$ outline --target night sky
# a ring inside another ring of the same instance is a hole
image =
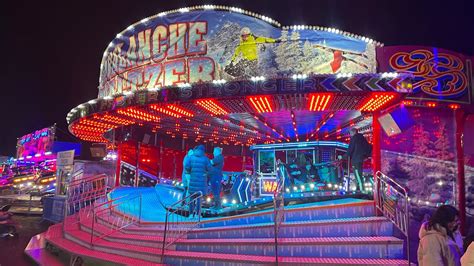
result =
[[[0,155],[15,155],[16,138],[31,132],[57,123],[59,140],[74,141],[74,137],[68,133],[65,118],[68,111],[79,104],[97,97],[100,60],[106,47],[116,34],[135,22],[162,11],[187,6],[206,4],[218,4],[238,7],[268,16],[278,21],[283,25],[297,25],[302,24],[332,27],[368,37],[388,45],[422,45],[443,48],[474,56],[474,0],[460,1],[420,1],[416,0],[406,1],[321,0],[303,1],[265,1],[261,0],[243,1],[166,1],[162,0],[148,1],[99,0],[95,1],[16,1],[3,1],[0,5],[0,43],[2,63],[0,72],[1,82],[0,114],[2,118],[0,138]]]

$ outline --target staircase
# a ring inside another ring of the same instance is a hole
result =
[[[275,256],[273,210],[235,216],[203,220],[199,228],[188,233],[187,238],[175,241],[166,252],[163,261],[161,257],[164,223],[135,224],[95,241],[91,244],[91,232],[97,235],[104,235],[112,225],[113,220],[106,221],[99,218],[92,229],[92,218],[82,218],[80,222],[64,232],[61,224],[51,226],[45,236],[47,242],[61,249],[86,258],[126,265],[158,265],[162,264],[175,265],[240,265],[275,264]],[[404,255],[404,240],[394,237],[395,229],[392,223],[384,217],[374,215],[374,201],[356,200],[349,202],[345,200],[336,200],[314,205],[298,205],[285,207],[285,221],[280,225],[278,245],[279,265],[408,265]],[[66,219],[76,219],[73,215]]]

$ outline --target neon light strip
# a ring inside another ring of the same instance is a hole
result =
[[[254,108],[258,113],[273,112],[273,110],[269,100],[269,96],[250,96],[252,97],[247,97],[248,101],[249,99]]]

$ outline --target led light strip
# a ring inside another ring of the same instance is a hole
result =
[[[200,100],[196,101],[196,103],[208,111],[215,115],[225,115],[229,113],[224,109],[224,108],[217,104],[214,100],[210,99],[206,99],[208,100]]]
[[[310,94],[311,99],[309,105],[309,110],[312,111],[325,111],[327,106],[328,106],[329,101],[332,99],[333,95],[331,94],[323,94],[318,93],[314,94]]]
[[[250,96],[246,98],[251,102],[251,103],[256,111],[259,113],[273,112],[273,110],[269,100],[269,96]]]

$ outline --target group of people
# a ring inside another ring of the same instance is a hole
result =
[[[183,161],[183,173],[182,178],[185,190],[182,197],[184,198],[190,195],[195,195],[188,200],[192,203],[195,197],[199,196],[199,192],[202,195],[208,195],[208,185],[210,184],[214,200],[214,204],[213,208],[221,208],[220,194],[222,186],[221,184],[223,177],[223,173],[222,171],[224,163],[224,158],[222,154],[222,148],[218,147],[214,147],[212,160],[208,158],[205,153],[205,149],[204,145],[199,145],[192,149],[189,150]],[[190,213],[199,212],[199,209],[195,209],[194,204],[190,204]],[[200,203],[200,199],[199,197],[197,204],[199,207]]]
[[[314,164],[308,159],[306,157],[303,153],[299,153],[297,157],[293,162],[294,163],[289,164],[288,168],[290,176],[291,177],[288,184],[292,185],[296,185],[303,184],[311,182],[320,182],[320,178],[318,174],[318,170]]]

